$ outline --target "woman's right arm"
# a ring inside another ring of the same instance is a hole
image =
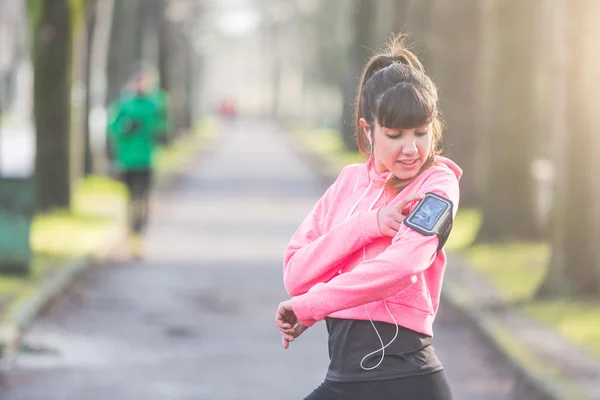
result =
[[[324,223],[329,207],[335,203],[336,185],[334,184],[327,191],[299,227],[289,243],[284,259],[284,284],[290,296],[297,296],[306,293],[311,287],[320,282],[326,282],[338,274],[340,265],[353,253],[382,235],[380,231],[378,220],[378,210],[356,213],[347,220],[324,232]]]

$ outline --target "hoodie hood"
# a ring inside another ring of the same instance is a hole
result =
[[[451,170],[454,174],[459,181],[461,177],[463,172],[462,170],[456,163],[449,159],[445,157],[441,156],[436,156],[435,161],[435,165],[445,167]]]

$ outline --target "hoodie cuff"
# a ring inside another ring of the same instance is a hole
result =
[[[292,308],[294,312],[300,323],[308,327],[310,327],[317,322],[312,311],[308,302],[303,299],[304,296],[300,296],[292,298],[291,302]]]
[[[378,217],[379,209],[369,211],[360,213],[359,218],[360,225],[363,236],[367,241],[374,240],[378,238],[383,236],[379,226]]]

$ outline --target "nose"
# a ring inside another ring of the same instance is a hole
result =
[[[411,156],[415,155],[418,151],[415,138],[407,138],[407,139],[403,144],[402,152],[404,155]]]

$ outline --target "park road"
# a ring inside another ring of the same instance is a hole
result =
[[[281,346],[280,335],[274,324],[274,313],[279,302],[288,298],[282,283],[282,257],[291,235],[325,189],[322,181],[307,162],[299,157],[276,125],[261,121],[245,121],[230,131],[222,134],[207,157],[198,158],[170,189],[158,191],[153,200],[152,214],[142,261],[132,261],[123,257],[91,270],[34,325],[27,336],[27,342],[46,350],[21,354],[15,367],[4,375],[0,388],[0,400],[194,400],[301,399],[322,382],[328,363],[326,330],[323,322],[311,328],[286,351]],[[507,400],[512,387],[513,374],[448,307],[442,306],[435,328],[434,345],[451,381],[455,400]]]

